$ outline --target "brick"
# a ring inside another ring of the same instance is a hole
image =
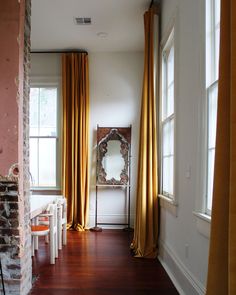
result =
[[[7,270],[8,269],[10,270],[21,269],[20,265],[18,264],[11,264],[7,266]]]
[[[4,228],[7,229],[11,229],[9,228],[16,229],[19,227],[19,220],[17,219],[5,219],[7,220],[0,219],[0,229]]]
[[[10,257],[12,258],[12,257],[16,258],[19,253],[19,245],[0,245],[0,251],[1,253],[5,253],[9,254]]]
[[[20,238],[17,236],[1,236],[0,239],[0,244],[2,245],[6,244],[7,245],[18,245],[20,242]]]
[[[0,202],[0,210],[5,210],[6,206],[10,209],[8,210],[18,210],[19,207],[18,202],[10,202],[4,201],[6,202]]]
[[[17,192],[18,190],[18,185],[16,184],[12,184],[8,186],[8,192],[15,191]]]
[[[13,210],[8,212],[7,211],[3,211],[2,213],[2,217],[8,218],[11,219],[18,219],[19,213],[19,212],[14,210],[13,212]]]
[[[17,229],[0,229],[0,236],[6,236],[4,235],[11,236],[18,236],[19,234],[19,230]]]
[[[2,194],[2,196],[0,192],[0,202],[9,201],[14,202],[18,202],[18,195],[12,195]]]

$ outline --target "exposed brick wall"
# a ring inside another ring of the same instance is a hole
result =
[[[19,295],[25,295],[29,293],[32,285],[31,239],[30,226],[29,183],[29,115],[29,79],[30,57],[30,22],[31,0],[10,0],[20,15],[19,26],[18,46],[19,54],[19,78],[13,77],[10,78],[18,80],[18,97],[16,98],[18,102],[18,120],[19,124],[18,137],[18,160],[20,175],[18,180],[10,177],[0,178],[0,255],[2,263],[6,294]],[[9,100],[14,99],[14,97],[9,97]],[[16,1],[19,6],[16,6]]]
[[[20,294],[20,288],[19,279],[21,278],[20,265],[20,259],[19,255],[20,251],[20,245],[19,222],[19,207],[18,186],[17,182],[11,181],[2,181],[0,184],[0,256],[2,264],[5,287],[8,294],[14,294],[13,291],[16,294]]]

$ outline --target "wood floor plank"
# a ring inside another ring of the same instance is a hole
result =
[[[99,233],[91,232],[82,232],[68,231],[68,243],[59,253],[59,257],[54,265],[49,264],[48,246],[41,239],[40,243],[40,247],[33,259],[33,274],[38,276],[30,295],[65,295],[69,294],[94,295],[152,295],[156,294],[165,295],[174,295],[178,294],[174,286],[158,260],[136,258],[132,257],[129,250],[132,234],[118,230],[105,230]]]

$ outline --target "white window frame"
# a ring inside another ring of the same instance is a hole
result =
[[[208,176],[208,172],[209,154],[210,150],[215,150],[215,145],[214,148],[209,148],[208,144],[209,136],[209,107],[210,93],[212,89],[217,88],[218,91],[218,64],[216,60],[217,49],[216,40],[215,12],[216,8],[216,3],[215,5],[216,0],[205,0],[205,72],[206,70],[205,77],[205,89],[206,93],[205,98],[206,102],[205,103],[205,107],[206,111],[205,112],[206,120],[205,118],[206,130],[206,136],[205,151],[206,155],[205,157],[206,161],[205,166],[205,171],[204,175],[206,175],[205,187],[204,210],[204,214],[211,216],[211,211],[207,205],[209,197],[212,198],[212,196],[208,196],[209,184],[210,180]],[[206,33],[207,27],[207,11],[206,6],[209,4],[211,13],[210,22],[210,40],[207,44],[207,31]],[[207,52],[211,51],[210,58],[211,69],[210,72],[210,79],[207,75]],[[217,25],[219,30],[219,22]]]
[[[29,139],[32,138],[56,138],[56,186],[51,187],[45,186],[46,187],[39,186],[35,186],[33,180],[31,180],[31,190],[34,191],[60,191],[61,189],[61,108],[62,110],[61,103],[61,83],[59,78],[57,77],[52,77],[48,78],[42,77],[32,77],[31,79],[30,88],[56,88],[57,90],[57,135],[55,136],[30,136],[29,134]]]
[[[173,208],[177,205],[175,193],[175,166],[176,144],[175,136],[176,132],[175,115],[176,110],[175,106],[176,96],[176,74],[175,76],[176,68],[176,54],[175,37],[174,39],[175,33],[175,28],[173,24],[168,32],[168,34],[162,43],[161,48],[161,81],[160,85],[161,85],[160,89],[159,118],[159,135],[160,133],[159,140],[160,144],[158,145],[161,147],[160,152],[160,192],[159,196],[161,200],[161,206],[162,206],[171,211],[176,216],[176,208]],[[166,123],[173,120],[174,125],[173,136],[173,191],[173,196],[163,191],[163,169],[162,165],[163,161],[163,153],[162,149],[163,145],[163,128]],[[166,67],[166,63],[164,59],[166,55],[166,52],[170,51],[172,45],[174,48],[174,68],[173,72],[174,78],[173,77],[174,89],[174,112],[164,120],[162,120],[162,106],[164,97],[166,90],[166,86],[163,90],[163,75],[166,75],[165,71]]]
[[[207,3],[214,1],[212,0],[201,0],[202,21],[201,22],[202,25],[201,30],[203,32],[202,37],[202,43],[201,50],[202,54],[201,63],[201,78],[202,100],[200,106],[199,112],[202,116],[199,116],[199,135],[198,133],[199,141],[199,153],[201,156],[201,160],[197,165],[199,172],[198,184],[199,189],[197,192],[196,205],[196,209],[193,213],[196,217],[196,225],[199,232],[209,239],[210,235],[211,211],[207,209],[208,176],[208,111],[209,93],[209,89],[217,85],[219,79],[212,73],[216,73],[215,52],[211,55],[211,62],[214,61],[213,69],[211,71],[211,81],[207,85],[207,73],[206,69],[207,53],[207,37],[206,33],[207,27],[207,20],[206,16],[207,12],[206,7]],[[215,33],[212,37],[212,42],[215,42]],[[214,22],[211,22],[212,27]],[[200,194],[201,198],[198,198]],[[211,12],[214,8],[212,7]]]

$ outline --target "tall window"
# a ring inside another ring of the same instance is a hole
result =
[[[161,105],[161,114],[160,118],[161,128],[161,143],[162,147],[161,158],[161,172],[162,176],[161,187],[162,195],[170,198],[174,198],[174,31],[172,31],[166,43],[162,52],[162,82]]]
[[[58,87],[34,87],[30,89],[30,170],[32,178],[32,186],[36,188],[55,188],[59,186],[59,172],[60,170],[57,164],[58,152]]]
[[[206,213],[211,215],[212,200],[213,186],[214,172],[215,150],[216,129],[217,113],[218,82],[219,52],[220,28],[220,0],[206,0],[206,80],[207,114],[207,166],[206,199]]]

